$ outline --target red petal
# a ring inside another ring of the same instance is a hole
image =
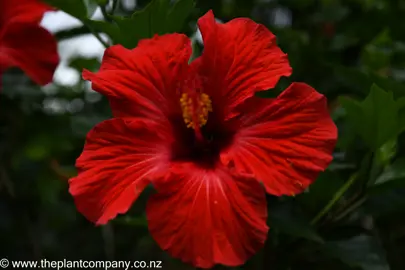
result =
[[[3,23],[3,25],[18,21],[19,22],[27,22],[38,23],[42,20],[43,14],[47,11],[52,10],[52,8],[39,0],[19,0],[17,5],[15,1],[7,0],[2,0],[0,3],[0,27]]]
[[[83,74],[84,79],[92,81],[93,89],[109,97],[112,107],[115,116],[142,116],[154,119],[159,119],[163,118],[171,111],[176,109],[180,111],[179,99],[176,93],[178,83],[187,71],[188,67],[188,61],[191,55],[191,44],[189,39],[185,35],[177,34],[169,34],[162,36],[156,36],[152,39],[141,41],[135,49],[129,50],[119,45],[108,48],[105,53],[100,71],[95,74],[85,70]]]
[[[6,30],[0,38],[0,74],[10,67],[19,67],[34,81],[38,84],[44,85],[52,81],[54,72],[59,62],[59,58],[57,50],[57,43],[53,36],[45,29],[34,23],[13,23],[8,25]]]
[[[265,194],[261,185],[254,179],[242,176],[231,175],[228,171],[222,168],[217,168],[213,170],[199,168],[192,164],[183,164],[171,169],[171,173],[161,182],[156,185],[157,193],[148,200],[147,217],[151,234],[161,247],[173,256],[201,268],[209,268],[216,264],[222,264],[230,266],[241,265],[264,245],[268,229],[266,222],[267,212]]]
[[[258,24],[247,18],[240,18],[232,20],[225,24],[220,24],[216,23],[212,10],[198,20],[198,24],[204,40],[204,49],[201,63],[202,75],[207,78],[207,83],[206,90],[210,96],[214,96],[213,101],[219,103],[214,110],[221,108],[226,119],[232,117],[233,109],[249,97],[253,96],[255,91],[267,90],[274,87],[281,76],[289,76],[292,71],[288,61],[287,57],[276,44],[276,38],[265,26]]]
[[[318,174],[328,166],[332,159],[332,154],[337,138],[337,129],[328,112],[326,98],[308,85],[301,83],[294,83],[274,100],[270,100],[255,98],[248,101],[243,109],[246,114],[242,116],[240,131],[235,137],[234,143],[229,150],[221,155],[222,161],[226,164],[232,162],[239,171],[253,174],[264,183],[267,192],[276,195],[290,195],[300,193],[317,178]]]
[[[90,220],[98,224],[104,224],[118,214],[126,212],[142,191],[149,183],[152,176],[158,174],[161,170],[165,170],[168,158],[168,145],[170,141],[170,134],[165,133],[165,129],[150,121],[135,119],[128,120],[118,119],[113,119],[101,123],[94,128],[87,136],[86,144],[83,152],[76,162],[76,166],[79,172],[78,176],[69,180],[70,192],[74,197],[78,210]]]

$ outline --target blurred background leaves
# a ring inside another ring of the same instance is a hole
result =
[[[332,164],[305,193],[292,197],[268,197],[270,234],[265,248],[242,267],[231,269],[297,269],[322,270],[326,269],[405,270],[405,100],[405,25],[402,18],[405,13],[405,2],[398,0],[250,0],[177,0],[119,0],[115,1],[97,0],[45,0],[50,4],[77,18],[72,27],[61,27],[53,31],[59,40],[59,50],[63,60],[52,84],[42,88],[34,85],[17,69],[9,70],[3,77],[3,88],[0,98],[0,222],[1,236],[0,255],[16,259],[94,259],[162,260],[164,269],[194,269],[171,258],[156,245],[149,235],[144,212],[149,190],[142,195],[127,215],[119,217],[105,226],[96,227],[78,213],[68,192],[67,179],[75,175],[74,162],[81,152],[86,134],[94,125],[111,116],[107,101],[93,90],[79,76],[82,69],[98,70],[104,45],[120,43],[129,48],[136,46],[137,42],[156,33],[183,32],[192,38],[195,57],[199,55],[203,48],[196,20],[211,8],[219,21],[225,22],[233,18],[244,16],[264,24],[277,35],[279,45],[288,55],[294,71],[292,77],[281,80],[276,89],[282,91],[291,81],[305,81],[328,97],[330,112],[339,129],[339,139]],[[99,42],[88,49],[99,53],[74,54],[72,48],[74,40],[80,40],[81,47],[89,43],[88,35],[95,35]],[[264,97],[274,94],[265,92]]]

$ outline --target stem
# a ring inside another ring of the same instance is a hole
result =
[[[319,221],[331,208],[335,205],[344,194],[355,181],[357,179],[358,175],[358,173],[354,173],[350,178],[334,195],[327,205],[312,219],[311,224],[312,225],[313,225]]]
[[[118,0],[113,0],[113,3],[111,13],[113,15],[118,5]]]
[[[350,206],[351,205],[357,201],[361,196],[361,194],[356,194],[350,198],[346,201],[340,206],[335,210],[335,213],[340,213],[344,211],[345,211],[346,207]]]
[[[311,222],[312,225],[316,223],[333,207],[350,187],[354,183],[355,183],[358,178],[361,180],[366,179],[368,180],[370,176],[370,172],[372,169],[374,157],[374,152],[369,152],[362,160],[360,168],[358,172],[352,175],[348,181],[335,193],[333,197],[329,202],[318,214]],[[363,195],[365,189],[368,181],[364,181],[358,194],[355,196],[354,203],[357,204],[356,200]],[[350,210],[353,206],[349,206]],[[343,212],[347,212],[344,209]]]
[[[82,22],[90,31],[99,41],[105,48],[108,48],[109,47],[108,43],[105,42],[97,31],[95,31],[93,27],[90,25],[85,22],[87,21],[82,20]]]
[[[100,5],[100,8],[104,18],[106,21],[111,22],[111,20],[110,16],[107,11],[106,8],[106,6],[104,5]]]
[[[333,220],[335,222],[340,220],[355,210],[359,207],[366,201],[366,197],[363,197],[361,198],[346,209]]]
[[[372,155],[372,161],[371,168],[369,178],[366,184],[366,187],[374,184],[382,170],[382,168],[378,160],[378,155],[377,153]]]
[[[108,48],[109,46],[102,38],[99,34],[100,33],[94,32],[96,31],[91,31],[93,34],[105,48]]]

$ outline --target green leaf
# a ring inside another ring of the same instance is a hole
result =
[[[194,7],[194,0],[179,0],[170,8],[170,0],[154,0],[142,10],[137,11],[129,18],[113,17],[120,30],[121,34],[120,43],[128,48],[134,48],[138,44],[139,40],[153,37],[153,35],[177,32],[181,31],[182,26]]]
[[[128,18],[114,17],[115,22],[116,22],[120,32],[120,35],[118,43],[129,49],[135,48],[137,45],[139,40],[151,37],[152,36],[148,17],[150,13],[141,13],[134,18]],[[124,33],[129,33],[125,36]]]
[[[400,124],[400,110],[403,106],[402,100],[394,100],[392,92],[387,92],[374,84],[371,88],[369,95],[361,102],[359,102],[349,98],[341,97],[340,101],[342,105],[346,110],[348,119],[356,133],[361,136],[364,141],[368,144],[371,149],[375,150],[389,140],[396,137],[404,128],[404,126]]]
[[[405,178],[402,178],[398,179],[394,179],[368,187],[367,191],[369,195],[369,198],[373,199],[373,196],[382,194],[384,196],[390,196],[390,191],[392,194],[392,191],[397,190],[404,189],[405,187]]]
[[[367,200],[365,204],[365,208],[367,212],[375,216],[387,215],[396,213],[405,212],[405,158],[399,158],[392,164],[386,167],[382,174],[377,179],[374,185],[367,188]]]
[[[316,242],[323,243],[323,239],[319,236],[314,228],[310,225],[309,221],[305,218],[301,212],[294,209],[293,203],[291,201],[289,202],[277,204],[270,209],[269,212],[270,227],[271,227],[285,233],[293,236],[305,238]]]
[[[330,200],[337,191],[344,185],[344,181],[340,178],[338,174],[328,169],[324,172],[320,174],[316,181],[309,187],[308,192],[305,192],[297,196],[297,198],[305,207],[310,209],[312,213],[313,212],[317,212],[321,210]]]
[[[405,86],[404,84],[393,79],[379,76],[379,75],[374,74],[369,76],[371,77],[371,78],[374,82],[376,84],[382,88],[393,92],[395,98],[405,97]]]
[[[98,6],[98,4],[96,0],[83,0],[86,7],[87,12],[87,16],[88,18],[92,17],[96,10]]]
[[[336,76],[344,85],[352,90],[352,92],[358,95],[363,96],[367,95],[369,89],[372,84],[372,82],[369,76],[363,72],[358,69],[342,66],[333,66],[333,69]]]
[[[384,171],[377,179],[375,183],[377,185],[379,185],[387,182],[390,181],[402,179],[405,183],[405,158],[401,158],[397,160],[393,163],[394,164],[389,165]]]
[[[77,18],[82,19],[86,18],[88,13],[87,8],[83,0],[43,0],[50,5],[67,13]]]
[[[186,20],[194,7],[195,3],[193,0],[178,0],[174,5],[172,9],[169,12],[167,20],[166,31],[170,33],[173,32],[177,32],[181,30]]]
[[[87,26],[91,28],[95,31],[104,33],[110,37],[115,44],[123,44],[122,40],[126,37],[123,35],[121,35],[120,30],[117,25],[103,21],[99,21],[87,19],[86,18],[85,22]]]
[[[389,29],[384,29],[376,36],[375,36],[373,40],[363,48],[361,55],[361,59],[364,64],[368,69],[375,70],[380,70],[385,68],[389,66],[394,52],[393,49],[393,42],[390,36]]]
[[[96,58],[75,58],[70,61],[69,66],[81,72],[83,69],[84,68],[90,70],[96,70],[99,68],[100,64],[99,60]]]
[[[389,270],[390,268],[386,260],[383,252],[375,239],[367,235],[359,235],[348,240],[328,242],[323,246],[322,251],[332,257],[339,259],[343,262],[353,267],[359,267],[365,270]]]
[[[388,165],[391,161],[391,160],[395,155],[397,151],[397,142],[396,138],[388,141],[381,146],[376,153],[377,157],[376,157],[379,164],[383,165],[384,166]]]
[[[372,187],[368,189],[368,197],[366,201],[364,206],[366,211],[370,214],[376,217],[389,215],[394,214],[405,213],[405,183],[404,179],[390,181],[379,185],[377,185]]]

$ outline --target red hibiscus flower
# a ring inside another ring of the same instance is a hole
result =
[[[100,71],[95,74],[85,70],[82,76],[92,82],[92,88],[109,98],[114,118],[100,123],[88,134],[85,147],[76,164],[79,175],[69,180],[70,192],[74,197],[78,210],[96,224],[104,224],[118,214],[126,212],[145,187],[152,183],[157,192],[149,199],[146,212],[150,233],[159,245],[173,256],[202,268],[208,268],[216,264],[234,266],[242,264],[263,246],[268,233],[265,191],[275,195],[291,195],[303,191],[330,162],[338,131],[329,115],[325,97],[306,84],[294,83],[276,99],[261,99],[254,96],[255,92],[273,88],[281,76],[289,76],[291,72],[287,57],[276,45],[275,36],[263,26],[243,17],[224,24],[216,24],[213,13],[209,12],[198,21],[205,45],[202,56],[189,64],[191,45],[187,37],[180,34],[168,34],[141,41],[136,49],[129,50],[117,45],[106,50]]]
[[[52,9],[38,0],[20,0],[16,1],[6,0],[0,0],[0,77],[5,70],[11,67],[19,67],[36,83],[42,85],[46,84],[52,81],[53,75],[59,61],[56,42],[53,36],[45,29],[39,25],[43,15],[47,11]]]

